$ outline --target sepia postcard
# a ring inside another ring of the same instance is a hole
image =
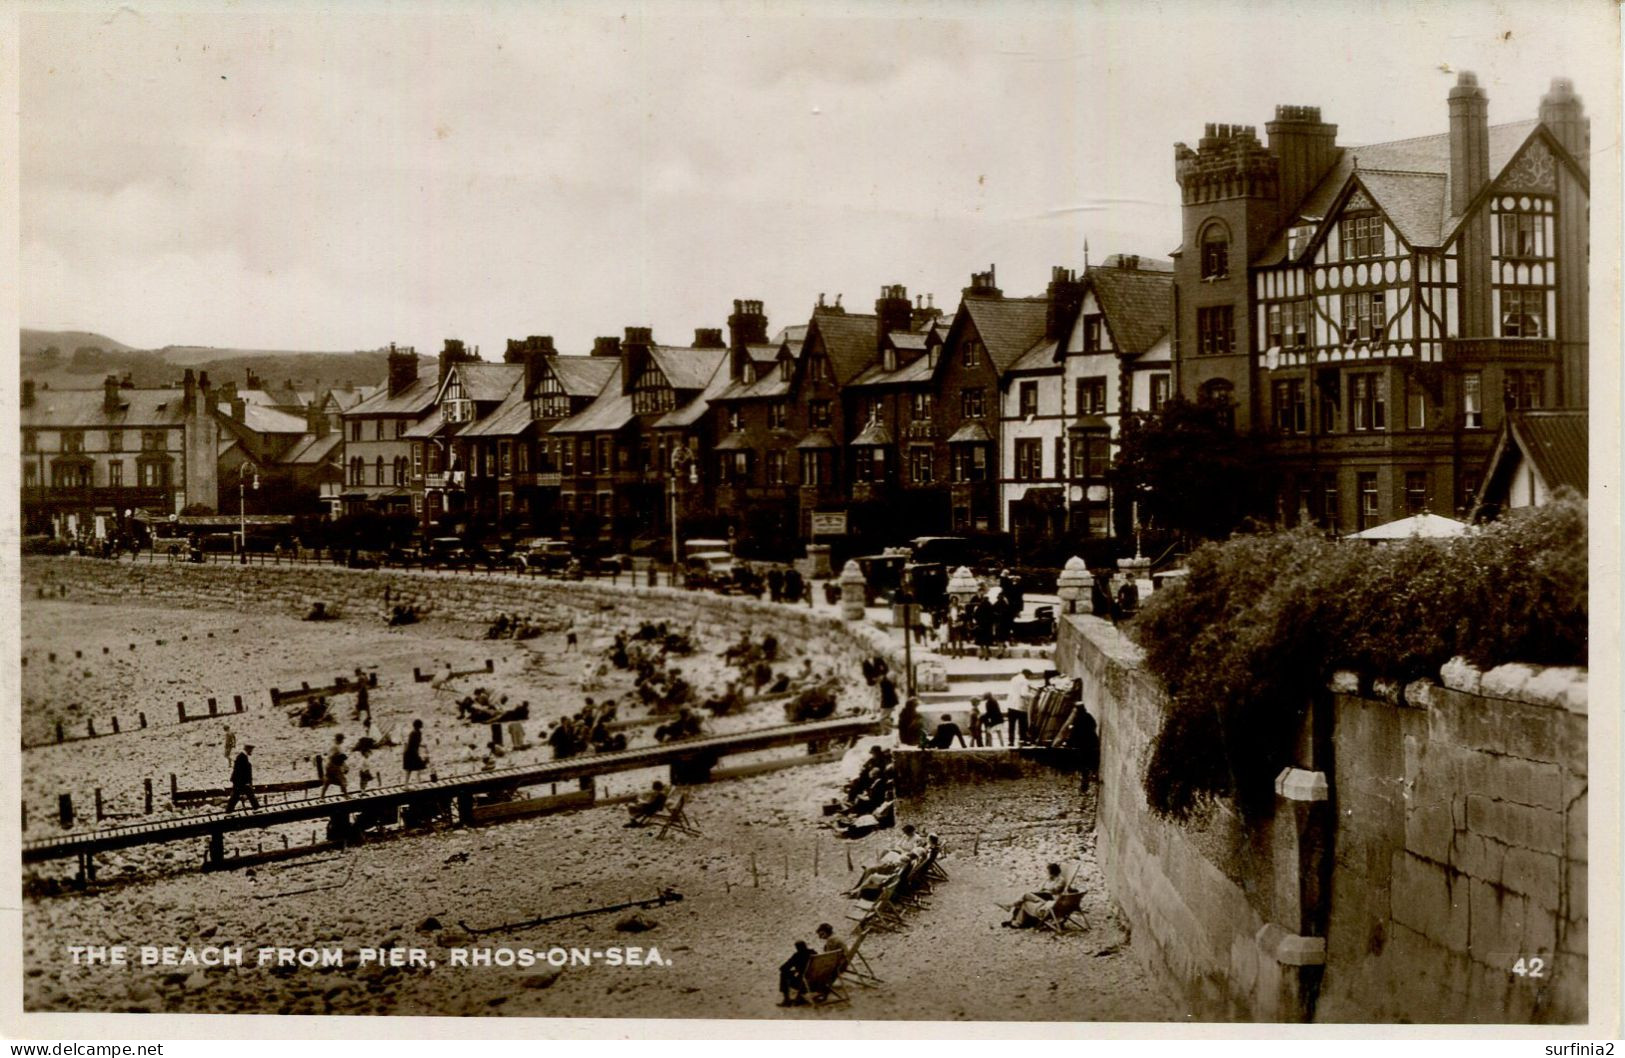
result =
[[[1618,1037],[1620,17],[1612,3],[883,3],[51,4],[14,8],[0,28],[17,122],[6,128],[18,346],[4,392],[6,659],[8,929],[4,1033],[14,1038],[581,1036],[1117,1035]]]

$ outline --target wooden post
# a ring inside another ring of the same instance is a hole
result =
[[[177,701],[177,712],[179,721],[184,723],[187,719],[185,708],[184,701]]]
[[[153,810],[153,790],[152,781],[149,777],[144,780],[144,813],[150,815]]]
[[[169,774],[172,805],[178,802],[178,785],[175,773]]]
[[[209,697],[207,701],[209,716],[214,717],[218,715],[218,707],[216,699],[213,697]]]
[[[71,830],[74,822],[74,815],[71,794],[64,792],[59,795],[59,823],[63,830]]]
[[[503,725],[499,722],[492,722],[490,725],[491,734],[489,743],[493,746],[499,747],[503,745]]]
[[[138,717],[139,727],[144,730],[147,726],[147,721],[144,712],[138,712]]]
[[[87,719],[87,737],[92,738],[97,737],[93,718]]]
[[[59,744],[65,740],[63,725],[59,722],[55,725],[56,733],[56,740]]]
[[[99,823],[104,820],[105,816],[103,794],[102,788],[98,787],[94,787],[94,797],[96,818]]]
[[[753,882],[753,888],[759,888],[759,877],[755,854],[752,850],[750,858],[750,864]]]
[[[223,865],[224,857],[223,831],[212,831],[209,836],[207,865],[211,867],[219,867]]]
[[[234,695],[233,697],[235,713],[243,713],[243,708],[242,699],[241,695]]]
[[[111,721],[112,725],[112,733],[116,735],[120,733],[120,724],[117,716],[114,716]]]

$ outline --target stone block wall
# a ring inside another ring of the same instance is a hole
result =
[[[1305,861],[1290,844],[1303,800],[1266,828],[1247,828],[1222,805],[1199,824],[1174,825],[1151,814],[1142,791],[1145,766],[1163,714],[1161,687],[1141,668],[1138,650],[1108,623],[1084,616],[1063,621],[1056,661],[1061,670],[1084,680],[1084,703],[1096,719],[1102,745],[1098,852],[1113,895],[1134,929],[1135,950],[1184,990],[1191,1017],[1350,1022],[1577,1023],[1587,1018],[1586,673],[1510,665],[1482,674],[1455,662],[1439,678],[1366,698],[1352,692],[1359,681],[1342,673],[1327,694],[1332,736],[1325,777],[1324,837],[1301,825],[1296,831],[1330,850],[1329,886],[1299,874]],[[1324,938],[1299,936],[1309,921],[1324,922]],[[1296,785],[1314,789],[1313,772],[1294,771]]]
[[[499,574],[385,570],[352,570],[336,567],[117,562],[71,557],[29,557],[23,559],[23,619],[30,601],[42,595],[78,601],[133,603],[304,616],[316,600],[341,619],[383,620],[391,605],[414,604],[424,616],[486,624],[501,612],[516,613],[560,628],[590,626],[605,630],[629,626],[643,620],[665,620],[678,627],[692,626],[703,633],[732,638],[747,629],[755,638],[771,632],[782,644],[823,651],[835,660],[838,675],[849,684],[862,681],[858,665],[864,656],[880,654],[900,666],[900,653],[882,631],[863,622],[848,623],[812,608],[690,590],[597,581],[573,582]]]

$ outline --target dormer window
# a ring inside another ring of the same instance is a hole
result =
[[[894,372],[897,368],[896,350],[889,348],[882,353],[882,369],[886,372]]]
[[[781,381],[787,382],[791,381],[794,363],[792,359],[784,359],[779,362],[779,376]]]
[[[755,364],[748,362],[742,368],[741,379],[743,383],[748,385],[754,383],[757,377]]]
[[[1201,278],[1205,280],[1225,279],[1228,275],[1228,234],[1221,224],[1211,224],[1203,233],[1201,241]]]

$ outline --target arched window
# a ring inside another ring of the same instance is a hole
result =
[[[375,459],[375,485],[380,486],[384,485],[384,461],[381,455]]]
[[[1224,278],[1228,276],[1228,256],[1229,234],[1224,225],[1215,222],[1210,224],[1203,230],[1200,242],[1201,258],[1201,276],[1204,280]]]

